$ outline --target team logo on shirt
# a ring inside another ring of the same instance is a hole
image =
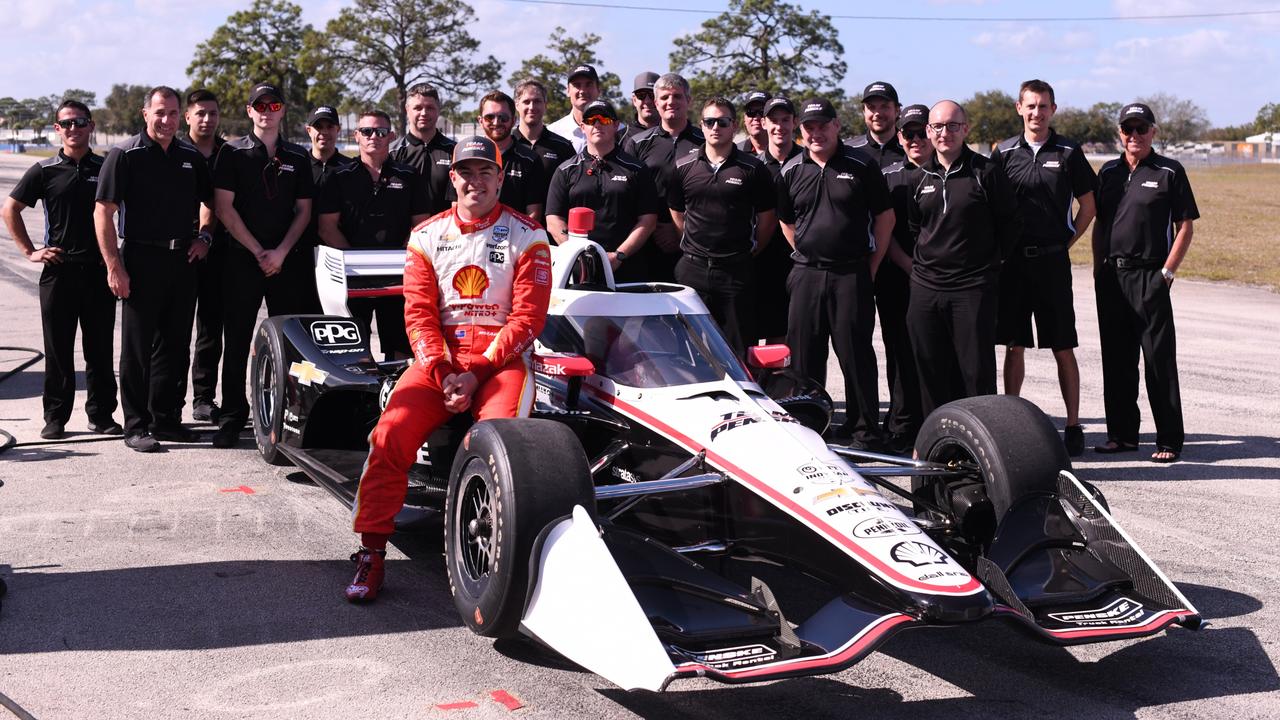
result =
[[[627,182],[628,178],[624,175],[616,175],[611,177],[611,181],[623,182]]]
[[[495,241],[501,241],[509,236],[509,227],[504,225],[497,225],[492,228],[491,234]]]
[[[735,185],[739,185],[739,186],[743,184],[743,179],[735,177],[730,177],[725,180],[725,184]]]
[[[482,296],[489,285],[489,279],[484,269],[477,265],[467,265],[455,273],[452,283],[453,288],[457,291],[462,299],[473,299]]]
[[[922,195],[923,194],[932,193],[936,191],[936,186],[928,185],[922,187],[920,191]]]
[[[185,169],[193,169],[193,165],[189,162],[183,162],[182,164],[182,168]]]
[[[1147,188],[1158,188],[1160,184],[1156,181],[1146,181],[1142,183],[1142,187]]]
[[[856,178],[852,173],[842,172],[837,174],[836,179],[841,180],[853,180]]]
[[[391,179],[388,184],[388,188],[395,190],[403,189],[404,186],[402,181],[398,179]]]
[[[1060,161],[1055,160],[1051,160],[1043,163],[1043,167],[1053,169],[1060,168]]]

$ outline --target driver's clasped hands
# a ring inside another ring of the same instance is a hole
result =
[[[461,373],[451,373],[444,378],[442,389],[445,399],[445,408],[451,412],[456,413],[465,411],[470,407],[473,396],[478,386],[478,381],[474,373],[469,371]]]

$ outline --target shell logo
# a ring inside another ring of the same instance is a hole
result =
[[[462,299],[473,299],[481,296],[489,286],[489,279],[484,269],[477,265],[469,265],[460,269],[454,276],[452,283],[453,288],[458,291]]]

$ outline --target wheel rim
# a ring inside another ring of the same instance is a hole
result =
[[[457,537],[460,565],[464,578],[472,585],[477,585],[487,580],[493,567],[493,553],[496,543],[496,527],[494,520],[491,494],[486,478],[473,474],[468,476],[460,496],[457,519]]]
[[[262,428],[262,432],[269,433],[274,426],[275,405],[274,398],[277,387],[273,360],[270,353],[263,353],[258,354],[258,374],[260,385],[257,402],[258,417],[262,420],[257,426]]]

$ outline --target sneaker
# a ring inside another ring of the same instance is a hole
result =
[[[65,429],[64,424],[56,421],[49,421],[40,432],[40,438],[48,440],[53,440],[62,439],[65,435]]]
[[[230,426],[220,428],[214,433],[211,441],[214,448],[225,449],[234,448],[238,442],[241,430],[241,428]]]
[[[380,551],[362,547],[349,558],[357,564],[356,573],[351,583],[346,587],[345,592],[346,599],[353,603],[370,602],[376,599],[384,578],[385,550]]]
[[[109,417],[101,421],[91,421],[88,426],[89,431],[97,434],[108,435],[123,435],[123,429],[121,425]]]
[[[890,454],[901,456],[910,456],[914,448],[914,438],[906,433],[890,433],[885,440],[885,445],[886,451]]]
[[[1082,425],[1077,424],[1075,425],[1069,425],[1064,428],[1064,445],[1069,456],[1074,457],[1078,457],[1082,455],[1084,451],[1085,445],[1084,435]]]
[[[201,434],[182,425],[168,425],[155,427],[150,435],[159,440],[182,443],[195,443],[201,440]]]
[[[215,422],[218,418],[220,413],[220,409],[213,401],[198,401],[193,404],[192,413],[192,420],[200,422]]]
[[[124,441],[126,446],[138,452],[147,453],[157,452],[161,450],[161,445],[154,437],[149,434],[134,434],[125,436]]]

